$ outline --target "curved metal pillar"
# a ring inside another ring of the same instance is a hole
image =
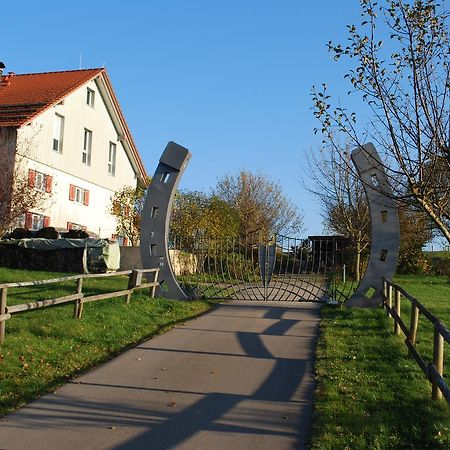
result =
[[[351,307],[373,307],[378,306],[382,298],[383,278],[392,279],[396,269],[400,242],[400,232],[397,205],[392,198],[392,190],[378,154],[373,144],[369,143],[352,151],[352,160],[363,182],[369,205],[371,221],[371,234],[372,240],[368,267],[355,292],[344,305]]]
[[[187,149],[173,142],[169,142],[163,152],[158,165],[148,189],[142,215],[141,230],[141,257],[144,268],[160,267],[158,294],[171,299],[185,300],[189,299],[177,282],[170,263],[168,245],[168,235],[171,209],[177,186],[190,159],[191,155]]]

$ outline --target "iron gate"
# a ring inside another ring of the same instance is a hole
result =
[[[275,235],[269,238],[189,238],[172,236],[169,245],[169,252],[172,268],[181,287],[190,298],[212,298],[250,300],[300,301],[326,301],[330,298],[346,297],[351,291],[345,272],[349,265],[352,253],[347,241],[341,238],[320,236],[303,239]]]

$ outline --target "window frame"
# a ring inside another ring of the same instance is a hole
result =
[[[82,162],[82,163],[90,167],[91,163],[92,147],[93,133],[92,131],[86,128],[84,128],[83,141]]]
[[[90,192],[89,190],[76,185],[70,184],[69,187],[69,201],[82,205],[87,206],[89,206],[89,202]]]
[[[57,153],[62,153],[63,147],[64,122],[64,116],[58,113],[55,113],[54,118],[53,130],[52,141],[52,150]]]
[[[46,180],[46,176],[44,173],[37,171],[35,173],[35,183],[34,188],[39,191],[44,192],[46,192],[46,188],[47,184]]]
[[[108,157],[107,169],[109,175],[114,177],[115,175],[116,165],[117,145],[117,144],[111,141],[109,142]]]
[[[52,193],[53,177],[44,173],[30,168],[28,171],[28,185],[29,187],[39,191],[48,193]]]
[[[41,229],[44,228],[44,223],[45,217],[43,214],[35,213],[31,213],[31,228],[29,228],[33,231],[36,231]]]
[[[87,231],[87,227],[83,225],[68,221],[67,224],[67,230],[78,230]]]
[[[82,187],[75,186],[74,198],[74,202],[80,204],[84,204],[84,197],[85,189],[81,188]]]
[[[87,86],[86,97],[86,103],[89,107],[94,108],[95,102],[95,91],[92,89],[88,87]]]

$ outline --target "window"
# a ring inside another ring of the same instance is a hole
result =
[[[40,191],[50,193],[52,192],[52,183],[53,185],[52,177],[43,173],[36,171],[32,169],[29,169],[28,180],[28,186]]]
[[[38,230],[42,228],[48,227],[50,224],[50,218],[41,214],[30,212],[26,212],[25,215],[25,228],[32,230]]]
[[[44,216],[40,214],[32,214],[32,230],[38,230],[44,227]]]
[[[71,222],[67,222],[67,229],[70,230],[78,230],[87,231],[87,227],[82,225]]]
[[[84,204],[84,189],[77,187],[75,187],[75,196],[74,200],[77,204],[78,203]]]
[[[89,106],[93,108],[94,107],[95,91],[89,88],[87,88],[86,103]]]
[[[116,144],[110,141],[109,145],[108,164],[108,174],[109,174],[113,176],[115,175],[116,155]]]
[[[36,172],[35,185],[35,189],[39,190],[40,191],[45,191],[46,187],[45,179],[45,175],[44,174],[40,172]]]
[[[92,138],[92,131],[88,130],[89,129],[84,129],[84,140],[83,145],[82,162],[87,165],[91,165],[91,160]]]
[[[89,190],[73,185],[70,185],[69,190],[69,200],[74,202],[88,206],[89,204]]]
[[[54,120],[53,133],[53,142],[52,146],[53,150],[60,153],[62,152],[63,140],[64,118],[64,117],[58,114],[55,114]]]

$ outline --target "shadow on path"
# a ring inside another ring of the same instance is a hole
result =
[[[136,347],[115,360],[76,380],[53,395],[46,396],[7,418],[8,422],[0,425],[1,447],[19,449],[45,438],[56,448],[81,448],[88,443],[90,448],[140,449],[205,448],[211,449],[244,448],[260,449],[279,448],[304,448],[310,434],[314,384],[314,359],[320,316],[320,307],[305,307],[299,304],[282,306],[242,303],[220,305],[209,314]],[[157,366],[162,363],[173,364],[168,371]],[[219,373],[209,372],[217,364]],[[137,365],[140,358],[147,366]],[[172,408],[169,399],[176,399]]]
[[[266,307],[267,311],[263,317],[267,319],[277,319],[276,323],[272,324],[260,333],[248,332],[236,332],[239,342],[247,357],[270,359],[274,361],[274,367],[268,376],[254,393],[250,396],[246,396],[221,393],[210,393],[188,408],[172,416],[162,424],[154,426],[151,430],[115,448],[122,450],[148,447],[151,442],[151,448],[159,450],[175,448],[190,437],[201,431],[212,431],[228,433],[239,433],[263,435],[290,435],[296,442],[294,448],[300,449],[306,445],[310,430],[312,411],[312,388],[303,400],[303,407],[299,418],[297,432],[292,431],[273,430],[273,427],[264,429],[259,422],[260,417],[254,417],[255,422],[252,426],[252,417],[246,417],[246,425],[235,423],[217,423],[240,402],[244,400],[281,403],[296,402],[294,396],[305,374],[307,363],[313,365],[316,335],[309,356],[309,360],[276,358],[265,346],[261,337],[266,335],[283,336],[286,332],[299,323],[300,319],[282,319],[287,309],[282,307]],[[281,425],[290,417],[284,416],[279,416]],[[320,310],[315,310],[313,316],[320,315]]]

